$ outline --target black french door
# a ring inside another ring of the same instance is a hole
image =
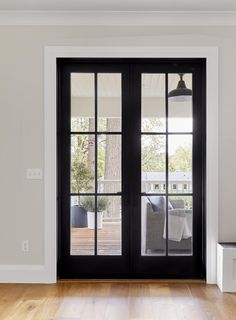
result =
[[[58,277],[64,278],[205,278],[205,224],[204,220],[205,202],[205,59],[78,59],[64,58],[58,60],[58,242]],[[178,84],[187,87],[185,93],[181,95],[175,90]]]

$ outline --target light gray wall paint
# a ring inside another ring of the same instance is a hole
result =
[[[115,46],[140,46],[144,45],[153,46],[219,46],[219,73],[220,77],[219,100],[220,109],[219,114],[219,155],[220,199],[219,235],[221,241],[236,241],[235,185],[236,181],[235,165],[236,161],[236,128],[235,124],[236,114],[235,96],[236,54],[236,27],[108,27],[0,27],[0,144],[1,148],[0,159],[0,188],[1,192],[0,229],[0,264],[40,264],[44,262],[43,244],[44,244],[43,182],[26,180],[26,167],[43,167],[44,149],[43,137],[44,133],[43,94],[43,62],[44,46],[48,45]],[[30,253],[21,252],[21,239],[30,239]]]
[[[214,10],[217,11],[230,11],[236,9],[234,0],[200,0],[196,1],[180,0],[178,2],[174,0],[161,0],[157,1],[153,0],[148,0],[144,1],[140,0],[130,1],[122,0],[118,1],[102,0],[98,1],[94,0],[82,0],[78,1],[70,0],[65,1],[63,0],[36,0],[32,1],[28,0],[1,0],[0,6],[0,10],[62,10],[95,10],[127,11],[141,11],[139,10],[148,11],[184,11],[195,10],[199,11],[203,10],[210,11]]]

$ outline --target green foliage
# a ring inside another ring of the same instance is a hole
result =
[[[95,197],[93,196],[85,196],[81,197],[81,204],[87,211],[91,212],[95,212]],[[97,198],[97,210],[98,212],[102,212],[106,210],[108,206],[109,202],[107,198],[108,197],[103,197],[101,196]]]
[[[92,185],[94,177],[88,162],[88,155],[89,139],[88,135],[75,135],[72,140],[71,155],[71,187],[73,193],[86,192],[92,190]],[[161,135],[143,135],[142,140],[142,172],[165,172],[165,137]],[[174,154],[169,155],[169,172],[183,171],[187,172],[192,170],[192,147],[189,143],[185,145],[180,147],[175,150]],[[98,141],[98,178],[104,175],[105,161],[105,136],[101,135]],[[152,119],[144,119],[142,126],[143,131],[150,132],[162,128],[162,122],[158,119]],[[78,119],[72,118],[72,129],[84,131],[88,129],[89,124],[88,119]],[[100,119],[100,125],[105,131],[106,123],[104,119]]]
[[[163,172],[165,169],[165,148],[163,136],[149,135],[147,135],[142,137],[142,170],[145,172]]]
[[[107,118],[103,117],[98,117],[98,131],[107,131]]]
[[[169,163],[169,167],[171,172],[179,171],[190,172],[192,171],[192,148],[191,144],[187,144],[189,145],[182,146],[178,148],[172,156],[170,156]]]
[[[101,135],[98,140],[98,150],[97,148],[98,156],[98,178],[102,177],[104,175],[105,167],[105,151],[106,153],[105,147],[106,143],[105,145],[106,140],[105,136],[104,136]],[[104,139],[102,138],[104,137]]]
[[[164,136],[158,135],[143,135],[142,140],[142,172],[165,172],[165,140]],[[191,144],[187,144],[176,149],[174,154],[169,155],[169,171],[171,172],[182,171],[187,172],[191,171],[192,167],[192,148]],[[143,131],[150,132],[159,131],[156,129],[161,128],[162,122],[158,119],[150,119],[144,119],[142,123]]]
[[[79,118],[75,117],[77,118],[72,117],[71,120],[71,127],[72,131],[89,131],[89,118],[83,118],[77,117]]]
[[[165,123],[165,121],[158,118],[142,118],[142,131],[145,132],[154,132],[163,131]]]
[[[88,136],[84,135],[80,135],[82,136],[77,136],[72,140],[71,167],[71,174],[72,192],[78,193],[92,189],[92,181],[93,177],[90,170],[88,166],[87,154],[88,148]]]
[[[142,140],[142,168],[143,172],[161,172],[165,170],[165,141],[162,136],[152,135],[143,135]],[[160,131],[162,127],[162,123],[160,119],[152,118],[143,118],[142,123],[142,131],[147,132]]]

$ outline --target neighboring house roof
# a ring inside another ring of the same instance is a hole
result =
[[[192,179],[192,172],[169,172],[169,180],[172,181],[191,181]],[[159,181],[165,181],[165,172],[143,172],[142,175],[142,179],[150,181],[150,180]]]

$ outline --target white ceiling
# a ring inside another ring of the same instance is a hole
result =
[[[116,97],[121,97],[121,74],[117,73],[108,73],[104,74],[98,73],[98,97],[103,97],[107,98]],[[94,97],[94,73],[72,73],[71,78],[71,93],[72,97]],[[165,97],[165,74],[142,74],[142,97]],[[179,80],[178,74],[168,74],[168,86],[169,91],[175,89]],[[185,74],[184,77],[185,82],[188,88],[192,88],[192,74]]]
[[[236,11],[236,0],[163,0],[89,0],[0,0],[0,10],[90,10],[95,11],[99,10],[116,11]]]

